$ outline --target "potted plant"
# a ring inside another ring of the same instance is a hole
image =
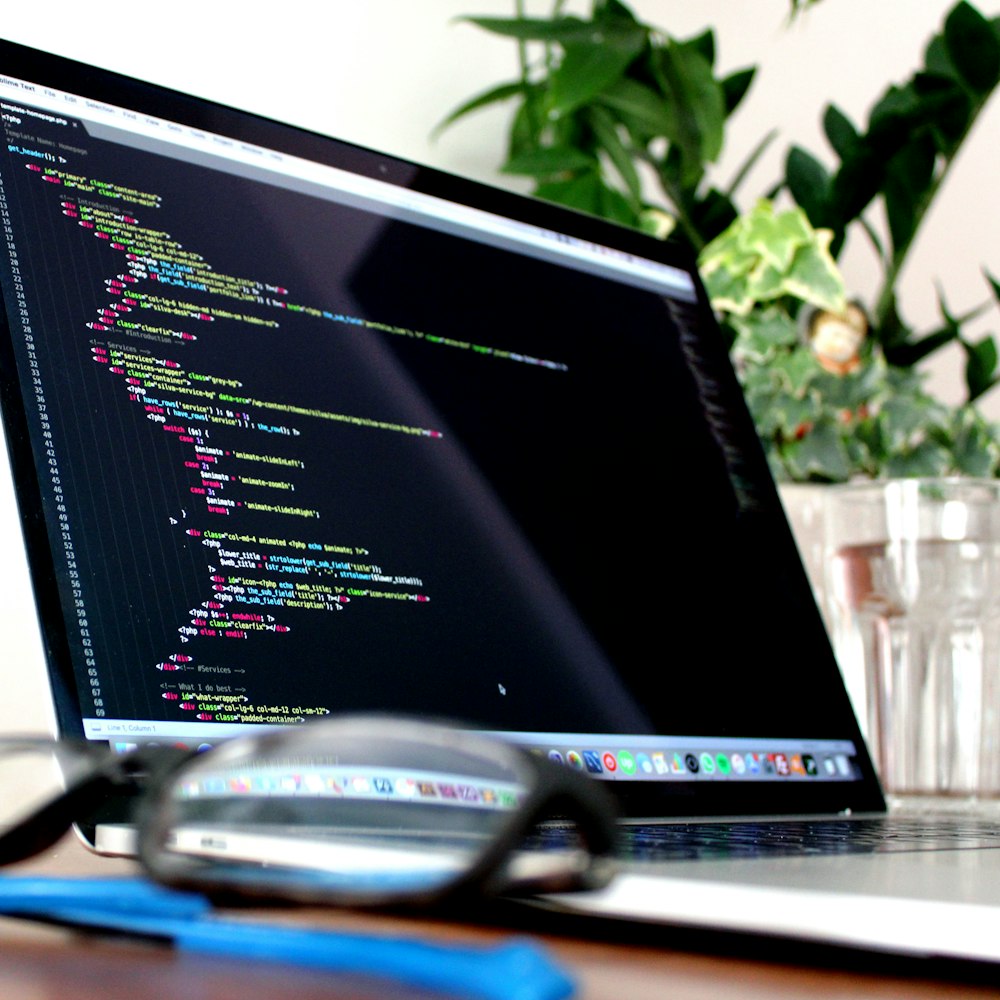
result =
[[[823,112],[824,131],[840,163],[832,172],[801,147],[788,151],[784,175],[766,194],[789,194],[797,207],[780,213],[765,199],[741,215],[735,199],[750,167],[775,136],[764,134],[727,186],[716,186],[709,169],[722,148],[727,120],[738,109],[757,71],[753,67],[721,77],[716,73],[713,31],[683,41],[638,20],[621,0],[594,0],[590,19],[563,15],[561,2],[549,18],[525,18],[520,1],[514,18],[471,18],[480,27],[518,42],[520,77],[477,96],[449,115],[443,126],[498,100],[516,102],[504,172],[532,176],[536,195],[687,242],[699,253],[708,288],[730,338],[736,366],[777,479],[789,482],[837,482],[854,476],[995,475],[1000,467],[998,435],[974,405],[997,381],[997,348],[991,336],[974,340],[965,333],[968,322],[1000,300],[1000,284],[987,274],[984,301],[956,316],[940,298],[941,323],[929,331],[916,331],[903,319],[897,302],[901,271],[926,217],[964,143],[1000,80],[1000,18],[991,21],[961,0],[929,42],[923,63],[905,83],[890,86],[874,105],[865,129],[859,129],[831,103]],[[850,303],[835,264],[851,227],[867,235],[882,275],[881,289],[872,303]],[[967,401],[948,408],[927,394],[915,365],[953,341],[966,351]],[[876,204],[883,208],[888,236],[881,238],[867,216]],[[802,263],[809,259],[809,278],[803,281]]]
[[[701,270],[712,301],[732,339],[731,355],[772,470],[782,487],[782,498],[820,606],[824,610],[824,484],[861,476],[873,478],[958,475],[995,476],[1000,468],[998,435],[972,404],[949,409],[926,392],[918,371],[890,364],[880,342],[872,336],[866,312],[850,300],[830,249],[835,234],[829,229],[814,229],[801,207],[778,212],[764,199],[708,245],[700,255]]]
[[[836,235],[829,229],[814,229],[801,207],[779,212],[765,199],[739,218],[701,252],[700,265],[708,293],[731,337],[733,358],[750,409],[777,480],[787,482],[838,482],[858,475],[874,478],[906,476],[995,475],[1000,467],[1000,443],[993,428],[971,404],[949,409],[924,391],[921,376],[912,368],[891,364],[862,307],[849,301],[841,274],[829,249]]]
[[[515,0],[518,17],[467,18],[473,24],[518,43],[520,77],[479,94],[449,114],[440,129],[492,103],[513,101],[516,107],[509,133],[508,156],[501,172],[533,178],[537,196],[665,236],[669,231],[699,250],[738,215],[733,199],[747,171],[775,136],[764,136],[728,185],[721,189],[708,179],[709,168],[722,151],[726,120],[738,109],[757,72],[752,67],[720,78],[715,70],[715,39],[712,30],[683,41],[638,20],[621,0],[594,0],[590,19],[561,14],[561,1],[549,18],[524,17],[522,0]]]

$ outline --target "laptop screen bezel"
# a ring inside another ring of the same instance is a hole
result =
[[[0,73],[131,109],[396,184],[415,191],[611,247],[695,273],[690,255],[681,247],[597,219],[356,146],[79,63],[5,42],[0,43]],[[830,696],[842,700],[845,738],[855,742],[860,780],[840,782],[776,784],[725,782],[612,782],[626,815],[641,816],[800,814],[881,811],[885,806],[873,768],[837,670],[830,647],[786,525],[787,543],[779,557],[788,561],[787,573],[813,620],[803,625],[809,644],[802,654],[829,688]],[[65,736],[81,736],[83,731],[56,586],[53,556],[41,515],[41,497],[28,438],[28,421],[15,371],[10,328],[5,310],[0,317],[0,388],[7,439],[60,731]],[[720,390],[735,419],[749,435],[753,429],[732,369]],[[784,517],[760,447],[751,458],[774,517]],[[716,329],[701,286],[697,288],[706,329]]]

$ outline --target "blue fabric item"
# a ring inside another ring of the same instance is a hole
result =
[[[513,940],[494,947],[459,947],[416,940],[234,921],[214,916],[211,903],[202,895],[163,888],[140,878],[78,879],[12,876],[0,878],[0,914],[29,917],[73,925],[168,939],[179,949],[191,952],[287,963],[319,969],[392,978],[411,985],[487,1000],[562,1000],[574,993],[574,984],[540,947],[529,941]]]

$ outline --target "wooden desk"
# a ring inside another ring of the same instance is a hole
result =
[[[293,997],[297,1000],[391,1000],[432,996],[385,981],[355,979],[277,965],[180,955],[165,946],[72,932],[6,919],[0,921],[0,999],[14,1000],[259,1000]],[[990,983],[982,973],[972,982],[960,967],[958,979],[928,978],[928,969],[912,964],[872,970],[852,954],[827,956],[820,968],[732,954],[732,947],[707,951],[704,943],[687,952],[653,945],[650,932],[619,924],[615,941],[575,937],[563,927],[552,934],[543,915],[532,921],[547,948],[578,979],[580,1000],[628,1000],[651,997],[673,1000],[774,1000],[778,998],[898,998],[908,1000],[1000,997],[1000,969]],[[510,930],[401,917],[308,909],[259,915],[264,919],[404,937],[417,936],[443,941],[486,943],[502,939]],[[128,861],[95,858],[73,839],[69,838],[43,858],[10,870],[19,874],[82,875],[131,874],[136,867]],[[663,927],[652,932],[662,941],[676,941],[678,935]]]

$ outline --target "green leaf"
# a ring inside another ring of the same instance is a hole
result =
[[[913,124],[914,129],[925,128],[934,136],[938,148],[945,156],[952,156],[970,128],[974,110],[973,103],[967,91],[953,79],[928,73],[917,73],[913,79],[913,88],[920,101],[918,112]]]
[[[702,196],[689,202],[684,200],[685,211],[704,241],[711,240],[733,223],[737,217],[737,211],[730,197],[712,187]]]
[[[594,171],[567,181],[561,181],[541,184],[536,188],[535,195],[540,198],[558,203],[594,215],[599,215],[601,207],[600,179]]]
[[[857,371],[842,375],[838,375],[821,369],[811,383],[810,390],[822,399],[826,414],[835,418],[846,427],[856,431],[868,420],[861,408],[877,403],[886,392],[885,368],[877,357],[866,359]]]
[[[701,177],[705,164],[716,160],[722,148],[725,118],[725,100],[721,84],[714,78],[711,65],[697,48],[689,43],[680,43],[672,40],[659,51],[659,68],[662,74],[666,98],[674,106],[674,132],[667,136],[679,152],[681,163],[680,178],[682,186],[693,187]]]
[[[646,140],[654,138],[673,135],[676,131],[675,116],[671,107],[659,94],[642,84],[628,78],[621,78],[606,88],[595,98],[596,102],[616,112],[631,131]]]
[[[945,21],[944,32],[945,43],[952,63],[965,84],[977,95],[986,95],[1000,82],[1000,42],[990,23],[974,8],[966,2],[960,2],[951,11]]]
[[[759,256],[783,274],[789,269],[799,247],[809,242],[812,236],[808,222],[801,211],[789,211],[775,214],[769,203],[760,202],[745,218],[740,241],[745,250]]]
[[[710,66],[714,66],[716,54],[715,36],[712,29],[708,29],[702,33],[688,40],[684,44],[689,46],[700,54]]]
[[[848,446],[852,459],[852,473],[860,472],[873,478],[879,475],[886,451],[884,440],[880,426],[876,420],[869,416],[860,420],[855,427]]]
[[[796,481],[818,480],[832,482],[846,481],[850,474],[849,456],[843,441],[840,430],[832,421],[825,421],[816,425],[799,440],[789,443],[783,452],[783,458]]]
[[[550,108],[553,115],[562,115],[591,101],[602,91],[620,79],[628,67],[645,46],[647,37],[645,30],[637,26],[631,26],[626,30],[597,32],[593,40],[568,42],[564,44],[565,56],[550,78]]]
[[[559,147],[534,147],[512,158],[501,168],[503,173],[518,175],[526,175],[538,178],[549,178],[559,174],[565,174],[597,169],[597,162],[594,157],[577,148],[561,146]]]
[[[477,95],[455,109],[434,128],[432,135],[437,136],[451,124],[460,118],[472,112],[493,104],[518,96],[523,96],[526,88],[524,82],[519,80],[491,88]]]
[[[595,0],[593,11],[595,20],[599,22],[619,20],[624,20],[629,22],[638,23],[632,11],[623,3],[618,0]]]
[[[801,208],[775,214],[771,203],[762,200],[752,211],[741,217],[703,249],[700,258],[700,265],[715,307],[745,316],[755,304],[790,296],[832,311],[843,312],[847,303],[842,279],[829,251],[831,233],[827,230],[812,230]]]
[[[552,145],[579,148],[583,149],[596,156],[593,146],[593,136],[583,117],[583,111],[580,110],[554,119],[549,119],[545,133],[552,136]]]
[[[665,239],[676,229],[677,221],[675,217],[662,209],[652,207],[641,210],[639,218],[639,227],[642,232],[658,239]]]
[[[917,370],[900,368],[889,365],[885,371],[885,379],[886,383],[883,394],[887,399],[906,396],[918,401],[925,410],[941,407],[933,398],[927,395],[923,390],[924,373]]]
[[[873,107],[869,117],[868,140],[879,141],[885,148],[891,136],[894,145],[909,136],[908,130],[916,114],[919,103],[919,97],[911,82],[902,86],[891,85]]]
[[[957,80],[960,79],[949,54],[943,35],[934,35],[926,47],[924,62],[926,71],[932,74]]]
[[[885,352],[887,360],[892,364],[903,367],[912,367],[929,355],[958,337],[958,328],[946,326],[933,332],[916,341],[910,341],[887,348]]]
[[[772,367],[782,380],[786,389],[793,394],[798,395],[804,394],[812,380],[822,371],[811,351],[801,350],[788,353],[772,361]]]
[[[785,294],[785,277],[781,270],[770,261],[759,257],[757,266],[749,273],[748,292],[754,303],[768,302],[779,298]]]
[[[745,273],[735,273],[724,266],[707,271],[703,270],[702,275],[709,299],[714,309],[739,315],[747,315],[754,306],[755,300],[750,293],[749,276]]]
[[[876,151],[860,143],[843,161],[840,168],[833,177],[830,188],[829,204],[832,218],[837,221],[837,231],[859,216],[877,195],[884,181],[885,164]]]
[[[970,407],[960,411],[953,422],[954,430],[954,440],[951,448],[955,470],[960,474],[981,477],[994,476],[996,472],[1000,453],[995,431]]]
[[[870,402],[893,391],[889,385],[890,375],[884,358],[877,352],[870,352],[859,372],[852,376],[857,381],[857,403]]]
[[[926,198],[934,180],[937,149],[932,137],[918,134],[889,161],[883,188],[886,211],[894,250],[899,251],[908,245],[922,216]]]
[[[741,364],[739,370],[740,380],[749,401],[753,401],[753,406],[758,401],[763,401],[763,405],[769,406],[776,392],[784,391],[777,374],[767,365],[751,363]]]
[[[539,185],[535,192],[536,196],[594,215],[609,219],[625,225],[635,226],[637,222],[636,213],[623,196],[606,185],[596,172],[589,172],[570,180]]]
[[[839,108],[831,104],[825,110],[823,120],[825,135],[842,163],[829,183],[823,222],[835,232],[835,245],[839,248],[843,241],[844,231],[849,222],[861,214],[879,190],[884,171],[877,159],[865,146],[855,126]]]
[[[722,84],[726,114],[732,114],[742,101],[749,90],[756,73],[756,67],[750,67],[733,73],[723,79]]]
[[[906,393],[893,394],[883,402],[879,415],[879,420],[883,428],[889,453],[905,450],[908,445],[930,428],[943,426],[946,422],[946,412],[943,406],[921,391],[917,390]]]
[[[754,265],[753,255],[744,252],[742,236],[745,220],[740,219],[712,240],[699,254],[699,265],[702,270],[702,276],[706,277],[718,267],[724,267],[728,270],[744,274],[750,271]]]
[[[794,200],[804,210],[810,221],[815,226],[827,225],[828,202],[830,187],[830,176],[827,170],[817,159],[800,147],[795,146],[789,151],[786,161],[786,182]]]
[[[841,110],[832,104],[827,106],[823,119],[824,132],[833,149],[842,160],[851,156],[858,139],[858,133],[854,125]]]
[[[835,375],[823,369],[811,383],[811,388],[822,400],[827,413],[841,416],[841,411],[852,409],[864,400],[858,398],[859,394],[858,390],[859,380],[853,378],[849,375],[845,376]]]
[[[637,208],[624,197],[621,192],[602,182],[601,183],[598,196],[599,200],[599,209],[598,213],[601,217],[623,225],[637,228],[639,224]]]
[[[938,443],[926,440],[919,443],[911,449],[901,451],[887,455],[885,470],[888,476],[896,478],[913,477],[934,477],[943,475],[948,471],[950,464],[950,457],[947,450]]]
[[[461,17],[457,20],[468,22],[495,34],[526,41],[544,41],[564,44],[592,38],[597,30],[594,24],[575,17],[529,18]]]
[[[769,408],[769,422],[772,426],[772,433],[777,430],[784,438],[793,438],[805,427],[815,422],[821,414],[813,397],[799,398],[785,396],[774,402]]]
[[[899,314],[896,292],[890,289],[879,321],[872,324],[871,335],[873,341],[881,345],[887,353],[893,351],[897,346],[911,342],[913,330],[905,324]]]
[[[919,126],[931,127],[942,103],[947,104],[953,100],[953,94],[920,95],[911,83],[903,87],[890,87],[872,110],[867,134],[843,145],[841,168],[833,179],[830,202],[834,213],[844,224],[858,217],[884,187],[890,159],[913,140],[914,130]]]
[[[588,118],[600,147],[608,157],[623,180],[630,195],[635,212],[640,210],[642,198],[641,182],[631,154],[625,147],[618,134],[615,122],[605,109],[595,106],[588,110]]]
[[[998,304],[1000,304],[1000,283],[988,272],[984,270],[984,275],[992,290],[994,296]]]
[[[919,71],[905,85],[890,87],[873,109],[870,118],[868,134],[864,141],[880,150],[883,155],[889,155],[909,142],[914,131],[953,122],[958,114],[962,123],[966,123],[971,106],[969,96],[951,78]]]
[[[996,373],[998,358],[997,348],[992,336],[987,336],[975,343],[963,340],[962,344],[967,354],[965,375],[968,388],[968,401],[972,402],[986,392],[998,381]]]
[[[516,111],[509,130],[507,156],[508,160],[540,145],[542,137],[542,122],[537,104],[533,98],[529,96]]]
[[[745,323],[741,324],[738,345],[740,352],[759,361],[764,361],[780,349],[797,346],[799,339],[798,330],[795,323],[784,310],[775,308],[764,310],[756,310],[749,315]]]

